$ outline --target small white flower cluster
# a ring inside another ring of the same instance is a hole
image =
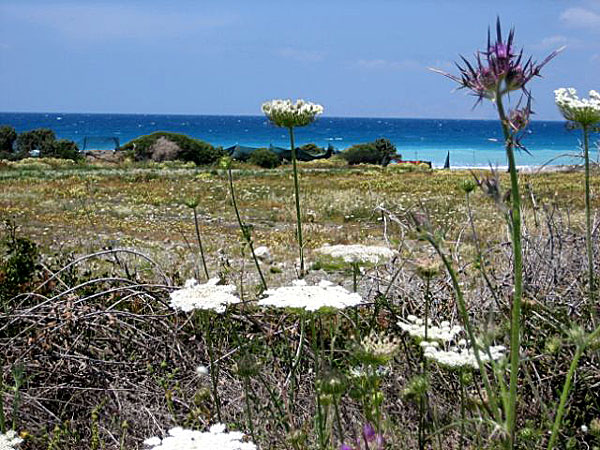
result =
[[[341,286],[335,285],[329,281],[323,280],[317,285],[307,285],[306,281],[302,280],[295,280],[292,286],[285,286],[265,291],[266,297],[258,301],[259,306],[270,306],[280,308],[293,308],[304,309],[308,311],[316,311],[322,308],[326,308],[343,309],[349,307],[360,305],[362,303],[362,299],[358,293],[351,293]]]
[[[589,91],[589,99],[584,98],[580,99],[577,95],[576,89],[572,88],[561,88],[554,91],[555,95],[555,101],[562,114],[567,120],[584,125],[591,125],[600,123],[600,93],[594,90]]]
[[[427,338],[428,340],[445,342],[452,341],[457,335],[463,331],[463,328],[457,325],[451,326],[449,321],[442,321],[439,326],[432,325],[431,323],[428,323],[427,330]],[[399,327],[413,337],[424,339],[425,337],[425,327],[424,320],[413,315],[408,315],[405,322],[401,320],[397,323]]]
[[[153,437],[145,440],[144,445],[148,446],[152,450],[212,450],[216,449],[223,450],[256,450],[257,446],[251,442],[242,442],[244,435],[240,432],[225,432],[225,425],[221,424],[211,426],[208,432],[203,432],[176,427],[169,430],[169,436],[162,439],[157,437]]]
[[[379,246],[368,246],[357,244],[353,245],[339,245],[325,246],[317,249],[316,252],[335,258],[340,258],[349,263],[369,263],[376,264],[387,261],[395,256],[395,252],[387,247]]]
[[[379,335],[373,331],[370,335],[362,339],[361,346],[364,353],[382,361],[391,359],[399,346],[399,341],[394,337]]]
[[[16,432],[13,430],[9,430],[4,434],[0,432],[0,450],[16,450],[20,445],[23,441],[23,439],[17,436]]]
[[[352,367],[349,371],[349,375],[354,378],[361,378],[366,377],[370,375],[364,365],[361,365]],[[376,368],[374,373],[378,376],[382,377],[390,374],[391,370],[389,366],[380,365]]]
[[[424,341],[420,344],[423,349],[425,357],[434,361],[443,366],[450,368],[463,368],[470,367],[475,369],[479,368],[474,352],[472,348],[468,348],[465,340],[461,339],[457,346],[453,346],[446,350],[439,349],[439,343],[434,341]],[[506,350],[505,346],[491,346],[487,349],[480,350],[479,355],[482,362],[497,361],[503,358]]]
[[[235,285],[218,285],[219,279],[215,277],[204,284],[200,284],[194,279],[187,280],[183,288],[170,294],[170,306],[174,309],[178,309],[187,312],[198,309],[207,310],[211,310],[217,313],[221,313],[225,312],[227,305],[239,303],[240,299],[233,294],[236,290]]]
[[[307,125],[313,122],[317,115],[323,114],[323,108],[321,105],[309,102],[299,99],[294,103],[290,100],[281,100],[277,99],[266,102],[262,104],[262,110],[272,123],[278,126],[288,128]]]

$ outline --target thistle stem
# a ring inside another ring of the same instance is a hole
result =
[[[520,339],[521,317],[522,283],[522,258],[520,196],[517,171],[515,162],[512,138],[502,101],[502,95],[498,88],[496,99],[496,104],[504,135],[506,152],[508,160],[511,183],[511,230],[513,249],[513,262],[514,288],[512,306],[510,338],[510,374],[508,408],[506,412],[508,440],[508,445],[511,449],[515,447],[515,436],[517,412],[517,389],[520,360]]]
[[[296,151],[295,147],[293,127],[289,127],[291,151],[292,162],[294,182],[297,228],[297,238],[299,246],[300,266],[300,278],[303,278],[305,274],[304,265],[304,255],[303,248],[302,227],[301,218],[300,201],[299,186],[297,164]]]

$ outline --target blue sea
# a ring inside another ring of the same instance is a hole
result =
[[[451,167],[469,167],[506,166],[500,127],[498,121],[470,120],[386,118],[349,118],[321,117],[312,125],[295,130],[296,144],[313,143],[326,148],[330,144],[340,151],[356,143],[367,142],[382,137],[390,139],[396,146],[403,159],[431,161],[435,167],[442,167],[449,151]],[[6,124],[14,127],[20,132],[42,127],[53,129],[58,137],[73,140],[82,147],[85,141],[87,149],[107,149],[114,145],[110,138],[118,138],[121,145],[138,136],[158,131],[167,131],[181,133],[204,140],[214,145],[227,147],[237,144],[246,146],[261,147],[272,145],[286,147],[290,145],[287,130],[273,126],[262,116],[159,115],[149,114],[89,114],[59,113],[0,113],[0,125]],[[548,164],[572,164],[581,162],[578,149],[580,132],[567,130],[564,122],[536,121],[531,123],[529,130],[523,141],[530,154],[523,152],[517,153],[517,166],[529,166]],[[600,138],[597,134],[592,137],[592,144]],[[591,155],[596,158],[595,150]]]

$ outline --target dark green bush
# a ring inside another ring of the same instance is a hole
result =
[[[392,158],[396,153],[396,148],[388,139],[382,138],[376,140],[373,142],[357,144],[347,149],[340,154],[350,165],[358,164],[378,164],[384,166],[388,165]]]
[[[37,246],[34,242],[27,238],[17,236],[17,227],[13,221],[7,221],[5,224],[5,236],[2,237],[1,243],[4,251],[0,257],[0,300],[5,301],[11,298],[21,292],[23,287],[32,281],[37,269],[39,258],[39,251]]]
[[[267,148],[260,148],[252,152],[248,160],[250,163],[261,167],[271,169],[276,167],[280,165],[280,160],[277,154]]]
[[[160,161],[173,160],[190,161],[200,165],[205,165],[214,163],[226,154],[220,146],[216,148],[209,144],[201,140],[195,139],[185,135],[167,132],[156,132],[149,135],[145,135],[137,138],[123,145],[120,150],[130,151],[135,161],[144,161],[149,160]]]
[[[39,150],[41,155],[47,152],[51,152],[53,145],[56,140],[55,132],[50,129],[39,128],[41,129],[36,129],[19,134],[16,140],[17,151],[21,157],[27,157],[32,150]]]
[[[0,153],[4,152],[8,153],[12,153],[14,150],[14,144],[17,138],[17,134],[15,130],[12,126],[5,125],[0,127]]]
[[[40,152],[40,156],[45,157],[49,157],[65,159],[70,159],[74,161],[79,161],[83,159],[83,157],[76,143],[72,141],[64,139],[54,141],[51,146]]]
[[[313,143],[309,143],[300,147],[300,150],[304,151],[308,153],[317,154],[323,153],[326,150],[322,148]]]

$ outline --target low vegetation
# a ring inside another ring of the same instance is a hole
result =
[[[362,165],[315,168],[315,162],[300,164],[307,284],[326,279],[353,291],[353,276],[364,305],[342,313],[322,312],[314,316],[256,306],[263,290],[247,242],[239,230],[225,171],[172,162],[107,166],[76,164],[52,168],[7,166],[0,171],[0,213],[5,220],[0,276],[3,280],[0,352],[4,357],[1,392],[5,426],[27,432],[23,448],[144,448],[141,441],[176,425],[199,430],[219,421],[245,433],[263,448],[339,448],[366,434],[386,441],[387,448],[470,448],[493,448],[494,427],[478,420],[488,407],[479,370],[455,371],[427,361],[422,350],[400,325],[409,315],[428,316],[432,325],[459,321],[452,281],[425,239],[433,235],[455,266],[479,338],[507,347],[511,268],[507,226],[502,225],[509,175],[475,171],[481,190],[470,172],[429,170],[412,164],[410,173],[397,166]],[[593,315],[584,315],[586,285],[585,214],[580,171],[519,175],[523,196],[525,299],[522,343],[524,362],[519,376],[520,406],[518,434],[521,448],[541,448],[546,442],[566,372],[578,350],[576,326],[585,327]],[[297,277],[298,256],[293,246],[295,231],[291,169],[285,166],[269,171],[234,162],[232,171],[237,207],[255,249],[265,245],[270,253],[258,260],[268,288],[287,285]],[[560,441],[566,449],[598,446],[600,405],[594,391],[600,367],[594,345],[581,354],[580,370],[569,396]],[[189,278],[207,281],[197,246],[194,206],[209,275],[234,285],[243,302],[227,309],[225,316],[203,311],[176,313],[169,305],[169,294]],[[315,250],[327,244],[376,244],[395,250],[397,257],[378,264],[361,264],[357,273],[347,261],[326,258]],[[379,337],[388,339],[388,354],[372,359]],[[591,176],[591,189],[600,189],[600,177]],[[500,187],[499,201],[488,186]]]

